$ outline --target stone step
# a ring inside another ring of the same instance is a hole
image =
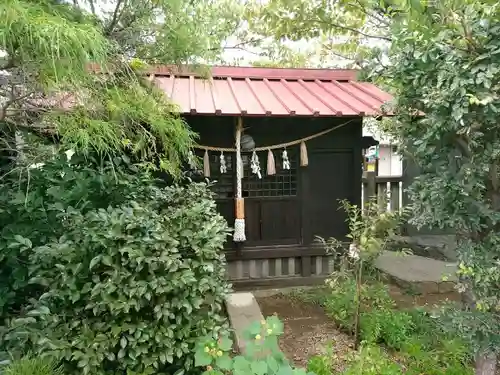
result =
[[[398,251],[405,248],[410,249],[414,255],[424,256],[423,257],[452,262],[457,260],[456,247],[456,238],[452,235],[415,235],[411,236],[398,236],[393,239],[389,245],[391,250]]]
[[[375,263],[375,267],[392,279],[398,285],[403,288],[410,288],[421,294],[429,294],[448,293],[453,291],[457,279],[456,274],[457,264],[452,262],[447,262],[415,255],[406,255],[399,252],[386,251],[379,256]]]
[[[236,345],[236,349],[242,352],[244,349],[245,342],[244,337],[244,333],[254,321],[258,321],[259,322],[263,320],[263,316],[259,306],[253,294],[249,292],[239,292],[237,293],[231,293],[226,300],[226,307],[230,322],[234,332]]]

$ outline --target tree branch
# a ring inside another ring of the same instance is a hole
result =
[[[4,66],[0,67],[0,70],[7,70],[15,67],[15,62],[14,57],[10,56],[9,57],[9,58]]]
[[[356,4],[350,3],[352,4],[349,5],[354,6],[360,11],[367,15],[367,16],[372,18],[376,20],[383,25],[387,27],[389,27],[390,24],[389,21],[383,19],[378,16],[374,15],[374,14],[369,12],[359,1],[356,1]]]
[[[326,24],[336,28],[342,29],[358,34],[367,38],[375,39],[384,40],[391,42],[393,40],[389,37],[385,36],[379,36],[366,33],[363,32],[357,29],[330,22],[323,21],[319,20],[315,20],[318,22],[322,24]]]
[[[461,136],[459,136],[459,135],[455,137],[455,141],[462,154],[463,155],[469,158],[471,157],[471,153],[468,142]]]
[[[94,0],[88,0],[89,5],[91,10],[91,13],[95,16],[96,16],[96,12],[95,7]]]
[[[0,110],[0,121],[5,121],[7,114],[7,109],[12,105],[17,102],[27,98],[31,96],[35,93],[34,92],[30,92],[26,94],[19,96],[14,96],[15,87],[12,87],[11,94],[11,99],[7,100],[2,106]]]
[[[117,0],[117,2],[115,8],[113,12],[112,18],[109,25],[106,28],[104,34],[108,36],[110,35],[117,24],[121,16],[120,8],[123,3],[125,8],[125,0]]]

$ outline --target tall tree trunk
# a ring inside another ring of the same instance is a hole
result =
[[[497,363],[497,355],[491,352],[480,352],[476,357],[475,371],[475,375],[495,375],[496,371]]]

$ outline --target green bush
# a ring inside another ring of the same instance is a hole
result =
[[[72,372],[76,370],[88,374],[101,374],[108,371],[161,372],[174,373],[178,368],[191,368],[194,360],[192,352],[196,338],[225,328],[227,323],[223,311],[223,301],[229,289],[225,277],[225,259],[221,249],[228,233],[227,224],[217,212],[211,194],[204,183],[191,183],[184,187],[177,186],[161,188],[154,185],[154,181],[139,173],[128,178],[132,181],[124,189],[119,204],[99,209],[91,199],[90,209],[76,209],[64,201],[59,204],[58,226],[63,227],[62,235],[37,246],[25,243],[30,255],[30,283],[45,292],[41,295],[36,294],[31,306],[23,305],[21,317],[12,320],[4,344],[13,349],[31,349],[36,353],[45,353],[63,361]],[[69,186],[75,190],[78,180]]]
[[[424,374],[431,375],[445,374],[452,375],[469,375],[473,373],[471,365],[470,350],[460,339],[451,336],[442,324],[439,318],[433,317],[422,308],[414,308],[403,311],[397,310],[384,285],[376,284],[363,284],[361,292],[363,304],[360,319],[360,335],[365,344],[359,353],[350,359],[346,375],[401,374],[403,370],[375,344],[383,344],[390,350],[396,350],[404,368],[405,374],[416,375]],[[354,291],[356,287],[354,279],[337,280],[326,300],[324,306],[327,313],[343,328],[352,330],[355,311]],[[310,368],[315,369],[317,373],[327,373],[329,360],[323,356],[318,356],[310,360]]]
[[[63,375],[62,368],[58,366],[52,359],[39,357],[26,356],[11,362],[3,369],[3,375]]]
[[[362,313],[360,321],[361,335],[362,340],[372,343],[384,342],[389,348],[399,349],[409,340],[413,333],[413,321],[411,315],[403,311],[384,309],[376,309]]]
[[[326,311],[336,322],[341,327],[348,330],[353,330],[354,319],[356,308],[355,296],[356,284],[354,278],[348,278],[342,280],[336,281],[334,286],[331,287],[331,291],[324,303],[324,307]],[[381,283],[375,283],[371,284],[362,284],[361,296],[363,302],[362,311],[368,311],[372,309],[390,309],[394,304],[388,293],[387,287]]]
[[[227,334],[217,335],[209,335],[202,338],[197,342],[195,356],[195,365],[204,369],[203,375],[221,375],[225,374],[240,375],[306,375],[306,371],[301,368],[294,368],[285,357],[278,345],[278,338],[283,332],[283,324],[275,315],[260,322],[254,322],[244,333],[245,342],[244,352],[239,355],[234,356],[230,354],[233,342]],[[307,375],[315,375],[313,372]]]
[[[44,288],[30,282],[29,267],[33,249],[61,236],[66,232],[65,219],[68,209],[84,214],[94,209],[116,206],[137,198],[148,196],[148,191],[151,184],[151,177],[139,172],[134,166],[126,163],[127,159],[115,159],[113,163],[107,162],[97,166],[92,165],[91,161],[75,155],[69,164],[66,155],[62,154],[49,161],[41,168],[17,169],[0,179],[0,264],[0,314],[2,321],[10,316],[14,316],[24,309],[27,297],[36,298],[44,292]]]
[[[474,372],[470,362],[467,359],[468,356],[456,347],[442,347],[438,349],[430,349],[420,342],[418,337],[414,337],[413,339],[408,341],[402,354],[406,369],[406,374],[415,375],[425,374],[432,375],[448,374],[449,375],[472,375]],[[451,345],[457,345],[457,341]]]
[[[331,294],[326,299],[324,303],[324,307],[328,315],[341,327],[348,330],[352,330],[354,321],[353,318],[355,314],[356,308],[355,300],[354,300],[356,285],[354,280],[345,280],[335,284],[335,286],[331,290]]]
[[[332,375],[332,364],[331,355],[322,355],[316,355],[311,357],[308,361],[307,368],[308,372],[311,372],[317,375]]]
[[[379,346],[371,345],[365,345],[349,359],[347,370],[342,374],[347,375],[398,375],[403,374],[401,366],[388,356]]]

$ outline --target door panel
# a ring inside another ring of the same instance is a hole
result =
[[[285,198],[278,200],[261,200],[261,240],[271,243],[299,243],[301,235],[298,199],[294,198]]]
[[[308,178],[308,189],[307,196],[304,197],[304,215],[305,227],[307,228],[305,236],[307,242],[313,242],[316,236],[320,236],[325,238],[332,237],[343,239],[348,232],[348,226],[346,222],[346,215],[340,206],[339,200],[344,199],[352,200],[354,190],[354,160],[352,152],[326,152],[314,152],[310,154],[307,174]]]

